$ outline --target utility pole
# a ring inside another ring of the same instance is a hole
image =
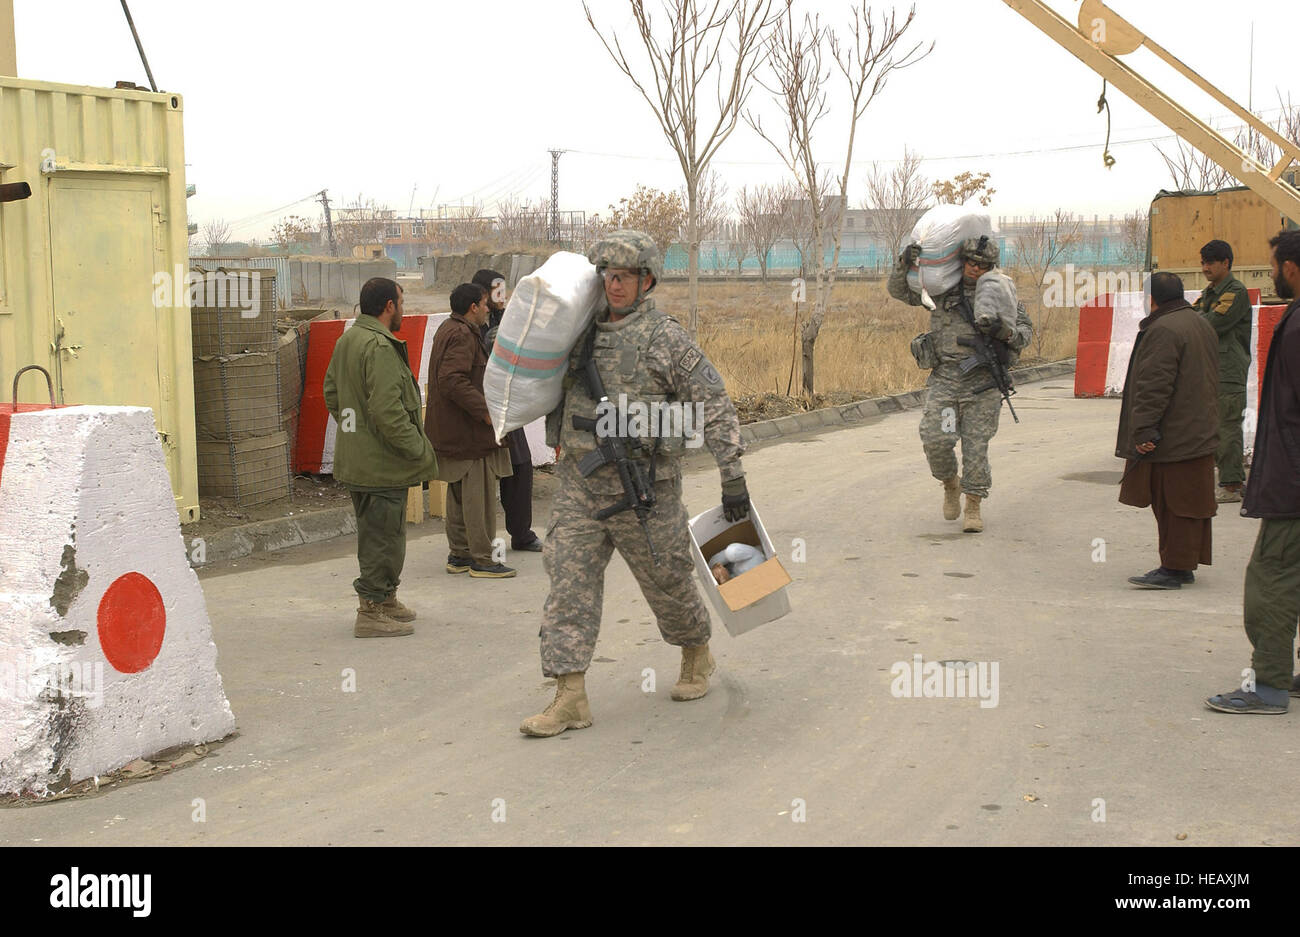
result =
[[[327,194],[327,190],[321,190],[318,201],[323,205],[324,215],[329,241],[331,256],[337,257],[337,248],[332,223],[332,219],[329,200]]]
[[[551,198],[548,240],[553,242],[559,240],[558,195],[559,190],[558,183],[558,172],[559,158],[566,150],[553,148],[549,150],[552,162],[551,179]]]

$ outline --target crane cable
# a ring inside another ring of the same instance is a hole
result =
[[[1106,96],[1107,81],[1103,78],[1103,85],[1101,94],[1097,102],[1097,110],[1099,114],[1105,109],[1107,122],[1106,139],[1104,144],[1103,161],[1107,169],[1111,169],[1117,160],[1111,155],[1109,148],[1111,133],[1111,115],[1110,106]]]

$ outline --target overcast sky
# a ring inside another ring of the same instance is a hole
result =
[[[325,187],[337,206],[362,194],[397,210],[479,201],[490,211],[499,197],[549,198],[550,147],[567,148],[560,164],[560,208],[602,212],[641,182],[661,189],[681,186],[681,172],[645,101],[614,65],[586,22],[580,0],[390,0],[374,3],[128,0],[159,88],[184,94],[187,180],[199,188],[188,207],[193,222],[225,217],[237,238],[264,237],[282,214],[320,215],[315,202],[291,203]],[[923,154],[927,176],[944,179],[964,170],[992,172],[995,215],[1042,213],[1061,207],[1092,216],[1144,209],[1170,178],[1150,140],[1172,147],[1170,132],[1112,87],[1112,170],[1101,164],[1106,118],[1095,111],[1101,79],[999,0],[920,0],[909,37],[937,44],[930,58],[893,76],[860,123],[849,200],[859,204],[870,163],[899,159],[905,145]],[[1285,0],[1114,0],[1111,6],[1243,105],[1249,92],[1251,25],[1254,29],[1254,108],[1275,116],[1278,90],[1300,97],[1295,79],[1294,34]],[[111,0],[14,0],[19,76],[103,87],[122,79],[148,84],[118,2]],[[769,145],[742,123],[723,146],[714,164],[730,186],[782,180],[785,171]],[[1235,127],[1225,110],[1143,50],[1125,60],[1205,119]],[[821,160],[840,166],[847,137],[847,110],[839,84],[832,84],[831,108],[816,142]],[[593,0],[597,22],[631,40],[624,47],[636,52],[626,0]],[[831,24],[848,23],[850,0],[796,0],[796,10],[817,12]],[[769,122],[781,118],[769,95],[756,87],[749,104]],[[1077,0],[1052,0],[1054,7],[1073,22]]]

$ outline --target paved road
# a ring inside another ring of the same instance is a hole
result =
[[[1230,513],[1215,522],[1215,564],[1180,594],[1132,590],[1125,577],[1156,565],[1152,517],[1116,503],[1115,400],[1072,400],[1068,379],[1025,387],[1018,399],[1022,424],[1005,423],[993,446],[995,486],[982,535],[965,535],[940,516],[940,488],[923,467],[915,411],[755,450],[745,459],[752,489],[775,541],[806,540],[807,563],[790,562],[792,614],[734,640],[718,626],[713,647],[721,669],[711,694],[696,703],[670,701],[679,654],[661,642],[627,568],[616,558],[609,569],[603,633],[588,680],[595,725],[551,740],[524,739],[516,725],[552,695],[538,667],[536,630],[547,586],[539,555],[514,556],[522,574],[511,581],[477,581],[440,571],[447,544],[438,523],[424,524],[410,544],[403,598],[422,614],[412,638],[360,641],[351,638],[353,542],[344,539],[205,570],[202,579],[239,735],[193,767],[95,796],[0,813],[0,844],[118,844],[723,843],[756,844],[1297,844],[1293,811],[1275,793],[1290,788],[1297,760],[1296,714],[1274,718],[1215,715],[1200,700],[1237,682],[1249,655],[1240,620],[1242,575],[1257,523]],[[926,661],[973,660],[999,664],[998,706],[982,707],[976,698],[894,698],[890,666],[918,654]],[[716,470],[704,465],[685,480],[690,511],[704,510],[719,497]],[[644,668],[657,672],[657,693],[641,692]],[[194,798],[203,798],[207,822],[194,822]],[[355,670],[356,692],[341,691],[347,668]]]

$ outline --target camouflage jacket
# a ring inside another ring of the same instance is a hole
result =
[[[968,305],[973,304],[975,284],[966,284],[964,279],[958,285],[933,299],[936,307],[930,314],[929,333],[934,336],[935,344],[941,358],[941,364],[933,371],[943,376],[961,379],[960,363],[972,354],[970,347],[959,343],[958,338],[974,338],[976,331],[961,309],[963,297]],[[1032,341],[1033,327],[1022,303],[1017,304],[1015,328],[1010,328],[999,321],[989,333],[993,338],[1006,344],[1010,352],[1010,363],[1014,364],[1019,354]],[[887,284],[887,289],[892,297],[913,306],[921,305],[920,293],[912,289],[907,282],[907,267],[897,262]],[[965,376],[972,380],[987,380],[987,375],[975,371]]]
[[[644,298],[633,311],[615,323],[610,321],[607,307],[572,349],[562,402],[547,418],[547,443],[561,446],[561,461],[579,460],[598,445],[594,434],[573,429],[572,417],[597,418],[596,403],[589,394],[583,372],[588,341],[592,337],[594,361],[611,402],[618,406],[622,395],[627,409],[672,406],[684,417],[677,423],[665,418],[655,426],[639,425],[629,416],[626,424],[629,436],[639,436],[645,444],[637,453],[644,460],[654,451],[656,479],[667,479],[680,475],[680,459],[685,449],[701,443],[710,449],[724,481],[743,476],[743,451],[738,417],[720,376],[677,320],[658,311],[651,298]],[[620,479],[612,464],[597,469],[586,481],[593,490],[622,491]],[[685,426],[703,436],[688,442],[678,430]]]

